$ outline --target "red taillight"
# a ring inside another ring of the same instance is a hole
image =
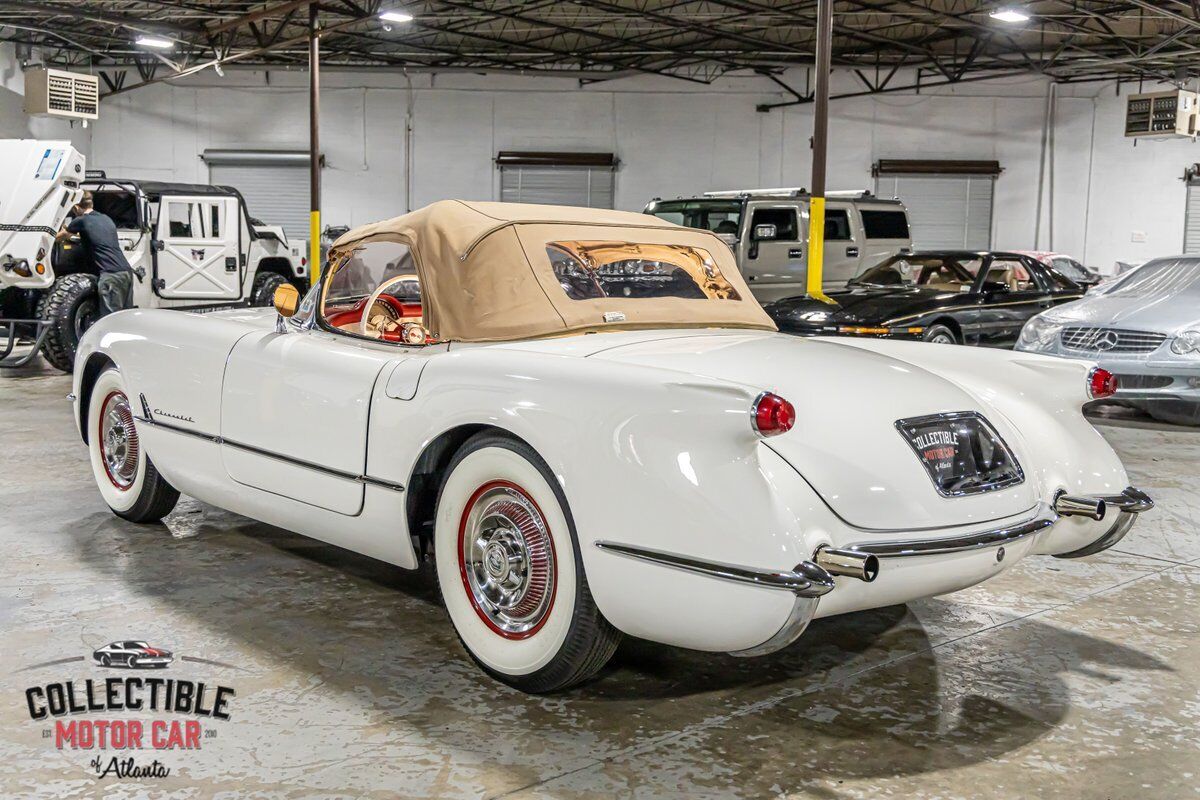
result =
[[[796,419],[795,409],[789,401],[775,394],[769,392],[765,392],[758,397],[754,407],[753,422],[755,431],[763,436],[772,436],[785,433],[793,427]]]
[[[1115,394],[1117,390],[1117,377],[1106,369],[1097,367],[1090,372],[1088,378],[1088,394],[1093,399],[1101,399],[1109,397]]]

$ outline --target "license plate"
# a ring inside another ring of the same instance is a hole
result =
[[[899,420],[894,424],[912,448],[941,496],[957,497],[1001,489],[1023,482],[1023,472],[1015,457],[993,427],[978,412],[956,412]]]

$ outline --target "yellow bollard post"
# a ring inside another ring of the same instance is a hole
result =
[[[320,278],[321,266],[321,243],[320,210],[312,210],[310,214],[309,270],[310,276],[310,285],[316,285]]]
[[[831,304],[836,302],[823,293],[823,261],[825,214],[825,198],[813,196],[810,201],[809,218],[809,233],[806,284],[806,292],[809,297]]]

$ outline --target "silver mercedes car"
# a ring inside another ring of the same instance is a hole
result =
[[[1023,328],[1015,349],[1070,358],[1093,360],[1117,377],[1117,393],[1112,399],[1141,409],[1157,419],[1182,424],[1200,424],[1200,256],[1178,256],[1155,259],[1116,281],[1101,294],[1090,294],[1078,301],[1050,309],[1030,319]]]

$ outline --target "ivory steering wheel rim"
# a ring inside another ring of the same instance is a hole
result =
[[[370,314],[375,304],[386,290],[392,285],[403,280],[419,280],[419,276],[414,273],[404,273],[385,280],[373,291],[364,307],[360,321],[360,333],[365,336],[371,337]]]

